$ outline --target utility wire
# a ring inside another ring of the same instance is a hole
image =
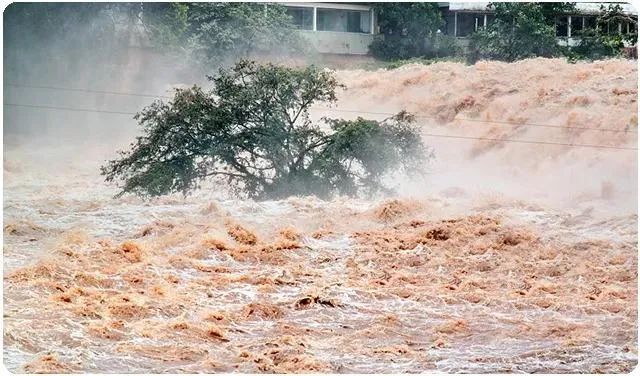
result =
[[[571,130],[576,130],[595,131],[617,133],[628,133],[637,134],[637,131],[625,129],[598,128],[590,127],[585,127],[567,126],[546,124],[530,123],[519,123],[504,121],[500,121],[465,118],[456,118],[455,120],[481,123],[488,124],[499,124],[515,126],[520,126],[539,127]],[[49,86],[23,85],[7,83],[6,86],[36,89],[56,90],[76,92],[82,92],[102,94],[139,97],[172,99],[174,97],[163,95],[158,95],[126,92],[106,91],[98,90]],[[310,107],[313,109],[317,109],[334,112],[354,113],[378,115],[391,116],[396,114],[389,112],[377,112],[357,110],[343,109],[324,107]],[[437,119],[437,117],[425,115],[415,115],[419,118]]]
[[[127,115],[136,115],[136,113],[130,112],[115,111],[103,110],[87,109],[79,108],[61,107],[55,106],[47,106],[26,104],[4,103],[5,106],[9,106],[29,108],[34,108],[56,110],[60,110],[77,112],[98,113],[118,114]]]
[[[542,141],[530,140],[521,140],[494,138],[463,136],[423,133],[421,134],[425,136],[434,137],[455,139],[476,140],[489,141],[508,142],[529,144],[550,145],[574,147],[581,147],[605,149],[628,150],[637,152],[638,148],[622,147],[607,145],[583,144],[566,143]],[[27,104],[5,103],[4,106],[11,106],[27,108],[32,108],[80,112],[99,113],[118,114],[127,115],[134,115],[136,114],[131,112],[113,111],[88,109],[52,106],[46,106]]]
[[[536,127],[543,127],[561,129],[586,130],[599,131],[603,132],[624,133],[637,133],[637,131],[625,129],[624,130],[620,129],[603,128],[585,127],[568,126],[554,125],[545,124],[525,123],[519,123],[504,121],[484,121],[480,119],[459,118],[453,120],[458,120],[472,122],[476,122],[491,123],[518,126],[518,125]]]
[[[553,142],[530,140],[503,139],[497,138],[476,137],[447,135],[438,134],[420,133],[424,136],[461,139],[474,140],[494,141],[505,142],[522,143],[529,144],[552,145],[562,146],[577,147],[599,148],[606,149],[629,150],[637,151],[639,148],[634,148],[613,146],[605,145],[583,144],[565,143]]]
[[[162,98],[171,99],[171,96],[137,93],[124,92],[110,91],[97,90],[74,88],[67,88],[51,86],[22,85],[9,83],[6,83],[5,85],[14,87],[34,89],[57,90],[61,91],[80,92],[84,92],[91,93],[112,95],[129,96],[141,97],[154,98]]]
[[[500,124],[516,126],[544,127],[549,128],[563,129],[586,130],[619,133],[637,133],[637,131],[606,128],[583,127],[567,126],[545,124],[529,123],[519,123],[504,121],[484,120],[480,119],[462,118],[454,118],[454,120],[492,124]],[[397,113],[383,112],[375,112],[355,110],[337,109],[321,107],[313,107],[311,108],[329,111],[342,112],[368,114],[390,116],[394,115]],[[421,115],[414,115],[418,118],[437,119],[435,116]]]

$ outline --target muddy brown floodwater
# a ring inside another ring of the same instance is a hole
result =
[[[261,202],[230,199],[214,184],[187,198],[172,196],[146,201],[132,197],[112,198],[116,189],[103,183],[97,167],[119,147],[104,141],[100,150],[79,145],[32,147],[27,142],[4,148],[4,362],[11,372],[335,372],[474,372],[629,373],[637,363],[637,151],[596,149],[435,138],[427,134],[444,133],[637,147],[637,74],[635,62],[618,60],[573,64],[555,60],[534,59],[512,64],[482,62],[472,66],[449,63],[405,67],[392,71],[339,71],[338,75],[348,88],[337,108],[379,112],[406,109],[435,119],[420,124],[437,157],[423,180],[398,180],[398,196],[368,200],[338,198],[327,202],[310,197]],[[525,126],[535,123],[625,130],[621,133]],[[518,126],[470,122],[465,118],[513,122]]]

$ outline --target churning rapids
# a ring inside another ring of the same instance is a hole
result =
[[[403,108],[419,115],[426,143],[432,147],[437,158],[425,168],[425,178],[396,181],[398,196],[373,200],[296,198],[262,203],[229,198],[216,184],[189,197],[169,196],[146,202],[134,197],[112,198],[117,188],[104,184],[97,167],[124,145],[106,138],[98,144],[60,144],[55,136],[26,138],[4,148],[4,362],[11,372],[520,372],[630,372],[637,362],[637,150],[504,142],[495,138],[637,148],[637,63],[623,60],[570,64],[560,60],[533,59],[514,63],[481,62],[473,66],[451,63],[406,66],[392,71],[337,71],[338,78],[348,86],[334,109],[314,108],[314,116],[354,117],[362,110],[361,116],[377,119]],[[490,140],[444,138],[433,135],[456,135]]]

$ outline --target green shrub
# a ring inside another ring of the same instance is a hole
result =
[[[599,26],[595,29],[587,29],[575,34],[579,40],[578,45],[567,50],[568,56],[572,59],[589,59],[591,60],[617,56],[621,56],[626,45],[634,46],[637,42],[637,20],[634,19],[622,13],[622,8],[616,4],[607,7],[601,6],[601,13],[598,17],[596,23]],[[631,28],[634,32],[627,34],[607,33],[607,25],[610,24],[616,25],[620,22],[627,22],[631,24]]]
[[[488,6],[495,11],[495,21],[485,28],[474,33],[471,38],[468,58],[471,63],[481,59],[512,61],[536,56],[549,57],[561,55],[561,50],[557,44],[555,36],[555,29],[552,22],[545,15],[544,8],[538,3],[492,3]]]
[[[255,54],[284,54],[304,51],[304,44],[300,35],[292,31],[291,17],[286,13],[286,8],[279,4],[207,2],[203,3],[144,3],[143,21],[151,39],[160,49],[176,49],[179,53],[188,54],[196,61],[210,67],[228,64]]]
[[[373,6],[378,16],[378,23],[380,27],[381,35],[377,36],[369,47],[370,52],[374,57],[384,60],[406,59],[414,57],[435,57],[439,51],[435,48],[438,31],[444,24],[437,3],[379,3]]]
[[[383,68],[389,70],[393,70],[408,64],[414,64],[429,65],[440,62],[454,62],[463,63],[465,62],[464,57],[460,56],[447,56],[449,57],[435,58],[414,58],[403,60],[396,60],[384,63],[384,64],[376,66],[376,69]]]

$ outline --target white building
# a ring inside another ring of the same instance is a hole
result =
[[[364,55],[368,53],[368,46],[373,40],[377,27],[374,11],[370,5],[347,3],[281,3],[287,8],[287,12],[292,16],[294,24],[319,53]]]
[[[624,3],[578,2],[574,4],[576,11],[572,14],[561,14],[556,17],[556,35],[561,44],[573,44],[578,41],[574,38],[577,33],[587,28],[596,27],[596,19],[601,12],[600,7],[615,4],[620,5],[623,13],[635,19],[635,24],[623,22],[607,25],[608,32],[624,34],[633,32],[637,25],[637,12],[631,4]],[[441,2],[439,5],[446,23],[444,33],[460,38],[467,38],[474,32],[490,24],[495,18],[493,13],[487,7],[489,2],[453,2],[449,3]]]
[[[370,3],[314,3],[298,2],[279,3],[284,5],[291,16],[296,27],[320,53],[363,55],[368,54],[368,48],[378,31],[376,16]],[[437,2],[445,22],[442,32],[457,38],[462,47],[468,44],[468,38],[476,31],[490,24],[495,18],[494,13],[488,9],[489,2]],[[574,37],[579,31],[595,26],[597,16],[600,12],[600,5],[608,6],[613,3],[579,2],[575,4],[576,12],[572,14],[560,14],[556,19],[556,34],[559,44],[575,44],[578,40]],[[637,12],[632,5],[624,3],[615,3],[622,7],[623,13],[631,16],[635,22],[623,22],[607,26],[608,32],[624,34],[634,32],[637,27]]]

